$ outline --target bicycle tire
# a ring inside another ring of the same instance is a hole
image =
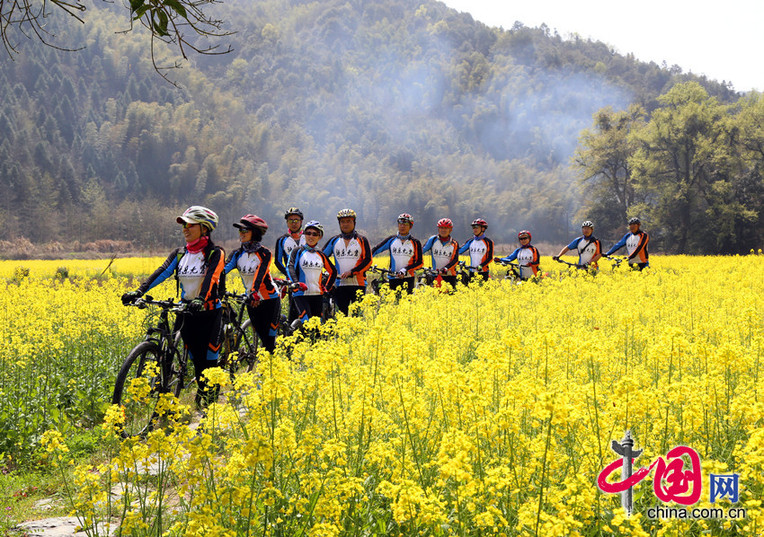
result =
[[[257,363],[257,352],[259,344],[259,339],[253,327],[250,319],[247,319],[241,326],[241,332],[237,333],[238,339],[237,343],[235,347],[238,353],[238,363],[245,367],[247,372],[252,371]]]
[[[172,393],[175,397],[179,396],[183,383],[179,366],[174,359],[167,363],[165,354],[156,342],[144,341],[137,345],[127,356],[117,376],[112,397],[112,404],[119,404],[124,408],[125,418],[122,433],[123,437],[138,436],[143,436],[155,428],[160,417],[156,410],[161,394],[166,393]],[[149,391],[144,400],[135,400],[126,396],[125,390],[129,387],[133,379],[143,378],[148,379]],[[152,370],[147,369],[153,365]]]

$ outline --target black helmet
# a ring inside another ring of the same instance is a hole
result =
[[[299,208],[295,207],[290,207],[285,211],[284,218],[287,219],[291,215],[296,215],[300,217],[300,219],[304,219],[304,216],[302,212]]]

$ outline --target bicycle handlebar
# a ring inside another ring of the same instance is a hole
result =
[[[556,261],[563,264],[567,265],[571,267],[574,267],[578,269],[587,269],[586,265],[580,265],[576,263],[571,263],[562,259],[558,257],[554,260]]]
[[[144,295],[143,297],[139,297],[134,301],[125,305],[131,305],[139,308],[140,309],[144,309],[151,305],[158,306],[164,310],[175,312],[183,312],[187,310],[188,303],[184,302],[176,302],[171,298],[163,301],[153,299],[153,297],[149,295]]]

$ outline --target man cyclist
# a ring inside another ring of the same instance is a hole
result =
[[[284,215],[287,225],[287,232],[278,238],[275,247],[274,262],[278,270],[288,278],[287,264],[291,253],[295,248],[305,244],[305,238],[302,233],[303,213],[298,207],[291,207],[286,210]],[[297,318],[297,310],[291,297],[290,291],[288,321],[291,322]]]
[[[594,225],[592,221],[586,220],[581,225],[583,235],[575,239],[569,244],[561,249],[557,256],[552,257],[556,261],[567,252],[573,250],[577,252],[579,257],[578,262],[579,267],[590,267],[595,270],[599,269],[597,262],[602,256],[601,243],[593,234]]]
[[[432,268],[440,273],[442,280],[449,282],[455,289],[456,285],[456,266],[458,262],[459,245],[457,241],[451,237],[453,226],[451,219],[447,218],[443,218],[438,221],[436,225],[438,233],[429,237],[423,248],[422,253],[430,252],[431,256],[431,264]]]
[[[648,234],[640,229],[641,223],[640,218],[634,217],[628,221],[629,232],[624,235],[611,249],[606,252],[605,256],[609,256],[626,245],[628,256],[628,262],[631,268],[642,270],[649,265],[649,261],[648,246],[649,238]]]
[[[498,262],[510,262],[517,260],[520,270],[520,276],[522,280],[527,280],[538,274],[539,269],[540,255],[538,250],[531,244],[532,236],[529,230],[521,230],[518,234],[518,239],[521,246],[513,251],[510,255],[503,258],[496,257],[494,260]]]
[[[354,210],[348,208],[338,211],[337,216],[340,233],[329,239],[323,249],[323,253],[329,257],[334,256],[334,264],[339,274],[334,293],[336,304],[341,312],[348,316],[350,304],[361,298],[365,291],[365,273],[372,264],[371,248],[368,239],[355,231],[357,214]]]
[[[485,236],[485,232],[488,226],[487,221],[482,218],[477,218],[471,224],[473,235],[459,250],[459,254],[461,254],[469,252],[471,273],[471,279],[479,275],[486,281],[489,279],[489,265],[494,259],[494,246],[493,241]]]
[[[391,274],[389,278],[390,288],[394,290],[403,286],[410,295],[414,291],[414,271],[423,266],[422,247],[419,241],[411,236],[411,232],[414,222],[413,217],[407,213],[402,213],[397,217],[398,233],[385,239],[373,248],[372,255],[388,252],[390,256],[390,268]]]

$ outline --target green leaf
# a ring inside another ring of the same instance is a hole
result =
[[[132,13],[133,12],[135,12],[142,7],[146,7],[144,5],[144,0],[130,0],[130,5]]]
[[[169,35],[167,31],[168,22],[169,20],[167,15],[164,11],[160,10],[154,12],[154,26],[156,33],[160,36],[164,37]]]
[[[173,9],[179,15],[185,19],[188,19],[187,14],[185,7],[181,4],[179,0],[165,0],[165,4]]]
[[[141,18],[150,8],[150,6],[148,5],[143,5],[135,11],[134,15],[133,20],[137,20]]]

